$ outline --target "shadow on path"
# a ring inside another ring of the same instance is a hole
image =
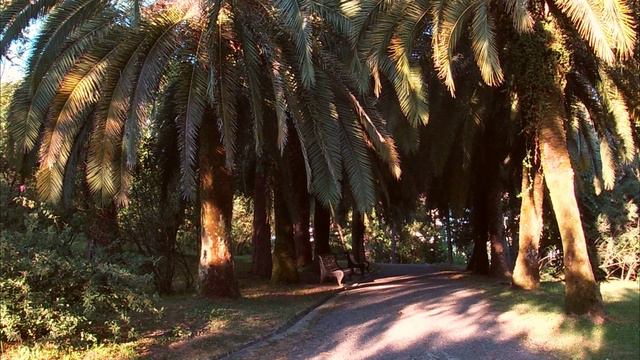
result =
[[[548,356],[531,352],[522,345],[525,335],[492,309],[482,290],[478,289],[461,273],[437,267],[420,265],[383,265],[379,276],[342,294],[316,310],[304,328],[296,332],[291,332],[260,345],[235,354],[230,358],[237,359],[447,359],[540,359]]]

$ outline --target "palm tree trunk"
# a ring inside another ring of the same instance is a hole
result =
[[[539,124],[539,143],[541,158],[541,162],[555,215],[561,236],[564,254],[565,276],[565,306],[567,312],[579,314],[590,313],[599,315],[602,311],[601,295],[589,259],[586,242],[581,220],[574,188],[574,174],[572,169],[567,145],[566,134],[563,124],[563,108],[559,91],[548,98],[547,112]]]
[[[318,200],[315,201],[314,216],[314,232],[315,256],[323,254],[327,254],[331,252],[329,244],[329,238],[331,222],[331,216],[330,211],[323,206]]]
[[[230,250],[231,238],[232,202],[233,198],[232,185],[232,177],[225,165],[225,154],[215,123],[209,119],[204,119],[200,133],[199,165],[200,171],[201,236],[201,242],[199,272],[199,290],[202,295],[209,296],[236,297],[240,295],[237,282],[235,278],[233,257]]]
[[[273,269],[271,278],[272,282],[285,283],[294,283],[298,281],[298,274],[296,264],[295,247],[292,217],[280,186],[275,186],[274,193],[274,203],[275,223],[276,237],[273,255]]]
[[[262,159],[258,159],[254,181],[254,205],[252,242],[253,246],[252,265],[252,273],[259,276],[267,279],[271,277],[272,269],[271,238],[271,232],[269,220],[269,190],[267,184],[267,177],[265,173],[266,170]]]
[[[511,279],[511,272],[509,267],[508,248],[504,235],[504,216],[502,204],[502,191],[500,181],[496,179],[492,181],[489,191],[486,195],[488,219],[487,228],[489,241],[491,248],[491,253],[490,274],[500,278]]]
[[[304,267],[312,263],[312,250],[309,231],[310,223],[310,197],[307,189],[306,176],[304,165],[304,160],[299,151],[292,155],[296,164],[291,172],[295,201],[293,212],[293,228],[295,244],[296,262],[298,267]]]
[[[519,230],[519,245],[517,257],[512,279],[513,286],[528,290],[539,288],[540,277],[538,264],[539,260],[539,246],[543,225],[542,211],[543,207],[544,191],[543,186],[544,186],[542,173],[538,170],[533,170],[527,167],[523,167],[522,176],[522,188],[521,192],[522,198],[520,213]]]
[[[352,215],[352,246],[353,254],[356,260],[360,262],[365,260],[364,243],[365,228],[364,219],[364,214],[361,213],[354,209]]]
[[[489,258],[487,248],[488,235],[487,226],[487,214],[485,208],[485,202],[481,200],[482,196],[477,195],[476,203],[472,211],[471,218],[472,234],[474,241],[474,247],[466,269],[477,274],[487,275],[489,272]]]
[[[453,245],[451,236],[450,221],[450,216],[449,211],[448,209],[441,211],[444,216],[444,232],[447,244],[448,263],[453,265]]]
[[[304,204],[300,204],[293,226],[294,237],[296,257],[296,263],[298,267],[304,267],[308,265],[312,262],[312,249],[311,247],[309,230],[310,224],[309,222],[310,218],[310,209],[308,201],[304,207]],[[308,195],[304,197],[308,199]]]

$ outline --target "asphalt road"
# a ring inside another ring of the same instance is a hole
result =
[[[523,344],[525,336],[520,330],[523,324],[516,324],[517,318],[503,318],[495,311],[480,290],[475,290],[467,278],[458,273],[426,265],[383,265],[380,272],[372,279],[338,295],[309,314],[287,331],[232,355],[229,359],[440,359],[444,360],[461,359],[545,359],[550,357],[529,351]]]

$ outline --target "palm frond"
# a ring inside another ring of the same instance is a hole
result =
[[[270,57],[271,72],[270,72],[272,85],[274,94],[276,118],[277,120],[277,137],[276,142],[279,150],[283,153],[287,138],[288,133],[287,118],[287,114],[288,108],[285,96],[284,81],[281,69],[280,56],[277,52]],[[274,49],[269,52],[275,51]]]
[[[206,42],[202,34],[196,39],[197,47],[195,51],[196,58],[191,65],[187,77],[187,88],[184,113],[179,114],[177,121],[179,138],[178,143],[178,147],[180,155],[181,182],[183,197],[190,201],[194,196],[196,189],[196,175],[194,169],[197,161],[198,133],[207,105],[207,98],[206,94],[207,86],[207,73],[204,67],[207,61],[203,56],[203,47]]]
[[[311,0],[309,3],[309,13],[315,15],[325,23],[330,25],[334,31],[342,36],[346,39],[349,35],[353,33],[353,25],[349,14],[355,11],[352,6],[355,1],[325,0]]]
[[[249,99],[251,107],[251,111],[254,121],[254,127],[255,149],[258,156],[262,151],[262,136],[263,114],[263,97],[261,89],[260,74],[262,69],[260,58],[260,50],[257,44],[257,40],[252,32],[247,25],[249,21],[248,16],[243,16],[242,14],[238,14],[240,21],[234,23],[237,28],[237,32],[241,41],[244,58],[244,65],[249,93]],[[245,11],[248,9],[241,9]]]
[[[624,60],[632,57],[636,40],[637,34],[634,29],[638,24],[638,14],[635,14],[635,21],[633,13],[624,0],[602,0],[602,20],[608,31],[610,38],[610,42],[614,47],[619,57]]]
[[[366,35],[371,25],[376,23],[379,16],[388,10],[394,2],[393,0],[373,0],[369,1],[355,1],[347,2],[354,11],[358,10],[356,14],[352,15],[353,19],[353,30],[350,38],[350,42],[354,47],[359,45]]]
[[[171,11],[159,16],[154,17],[154,22],[148,23],[149,29],[148,42],[145,46],[146,52],[141,66],[131,104],[131,112],[125,124],[122,147],[123,157],[126,161],[127,166],[131,168],[135,165],[137,156],[137,146],[140,135],[140,130],[147,120],[147,115],[151,102],[159,84],[161,77],[170,58],[177,50],[183,46],[183,42],[180,36],[180,28],[183,24],[187,14],[175,11]]]
[[[308,7],[308,0],[275,0],[274,4],[280,12],[282,22],[286,25],[285,29],[293,40],[296,48],[297,62],[300,72],[303,86],[308,89],[315,84],[315,72],[312,59],[311,30],[308,21],[306,11]]]
[[[100,203],[105,203],[112,200],[117,193],[127,193],[122,187],[121,179],[123,175],[119,173],[120,169],[117,160],[124,161],[120,156],[119,149],[122,139],[122,132],[130,107],[130,102],[139,68],[138,64],[140,47],[144,38],[145,33],[134,30],[114,34],[114,36],[120,36],[127,40],[120,43],[111,65],[105,78],[101,98],[94,112],[94,127],[90,138],[86,174],[87,183],[91,192]]]
[[[372,143],[373,147],[382,160],[387,164],[392,175],[396,179],[400,179],[401,173],[399,155],[393,138],[387,133],[386,124],[379,115],[376,110],[371,107],[365,108],[353,94],[348,94],[352,106],[361,124],[368,136],[368,140]]]
[[[0,55],[4,55],[10,44],[21,36],[23,32],[30,24],[32,20],[37,19],[45,15],[61,1],[59,0],[40,0],[36,1],[26,0],[14,0],[4,9],[0,13],[0,29],[2,29],[0,33]]]
[[[236,147],[236,137],[238,125],[237,96],[239,96],[242,86],[240,65],[233,54],[227,54],[224,63],[223,67],[220,72],[220,79],[218,80],[219,88],[215,102],[218,118],[218,122],[226,157],[226,166],[233,169]]]
[[[622,148],[623,162],[630,163],[635,159],[637,151],[634,139],[630,114],[617,88],[614,83],[609,77],[603,68],[599,73],[601,81],[599,88],[599,92],[603,103],[603,109],[607,116],[614,125],[616,134]]]
[[[61,83],[63,78],[74,65],[79,57],[86,52],[96,43],[112,32],[112,18],[108,16],[101,16],[96,19],[89,21],[85,24],[68,39],[69,44],[63,53],[59,55],[46,71],[43,78],[37,81],[37,88],[32,88],[33,81],[30,80],[31,75],[25,80],[25,85],[30,96],[26,99],[28,108],[23,117],[19,118],[12,118],[13,128],[12,132],[20,151],[27,152],[33,148],[41,126],[44,122],[48,111]],[[19,101],[18,97],[14,101]]]
[[[473,15],[471,35],[472,45],[472,49],[474,53],[477,66],[479,67],[482,78],[485,83],[490,86],[496,86],[502,83],[504,78],[499,59],[493,21],[489,14],[489,0],[477,0]]]
[[[107,5],[107,0],[72,0],[63,2],[61,5],[56,7],[47,18],[33,46],[33,54],[29,60],[28,67],[33,87],[36,88],[38,83],[52,63],[63,50],[66,40],[73,32],[104,9]]]
[[[562,13],[566,15],[576,29],[578,33],[592,48],[597,56],[606,62],[610,64],[614,62],[615,58],[612,44],[610,42],[607,29],[603,22],[603,18],[602,9],[587,0],[555,0],[555,2]]]
[[[388,57],[382,57],[375,60],[376,66],[392,84],[399,102],[402,112],[412,126],[416,126],[419,124],[427,124],[429,117],[427,98],[423,87],[424,83],[422,77],[421,69],[417,66],[411,66],[405,57],[404,61],[395,62]]]
[[[452,68],[453,57],[453,53],[461,36],[467,21],[472,15],[475,3],[482,0],[456,0],[452,1],[436,0],[433,5],[433,31],[432,38],[433,60],[439,78],[444,81],[452,96],[455,96],[455,87]]]
[[[365,212],[371,208],[375,201],[375,188],[373,180],[372,167],[373,166],[366,143],[365,135],[361,129],[351,107],[343,101],[337,101],[336,103],[341,129],[340,136],[341,154],[347,176],[356,205],[359,211]]]
[[[49,169],[49,171],[38,171],[44,175],[44,179],[37,179],[40,198],[46,201],[56,202],[60,199],[64,170],[75,139],[92,109],[99,99],[101,85],[109,65],[110,57],[115,50],[111,49],[104,54],[87,54],[71,73],[66,75],[49,115],[40,149],[40,170]]]
[[[529,0],[505,0],[505,6],[507,13],[511,14],[512,19],[512,23],[517,32],[523,33],[532,31],[534,22],[532,17],[528,9]]]

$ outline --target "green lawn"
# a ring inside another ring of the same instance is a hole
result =
[[[640,291],[638,282],[622,281],[611,281],[601,284],[601,290],[608,320],[603,326],[595,324],[585,317],[566,316],[563,311],[564,288],[562,282],[543,282],[539,290],[532,292],[519,291],[494,284],[487,284],[487,291],[496,309],[502,312],[504,316],[518,316],[523,326],[522,332],[525,342],[532,347],[550,352],[560,359],[640,359]]]

